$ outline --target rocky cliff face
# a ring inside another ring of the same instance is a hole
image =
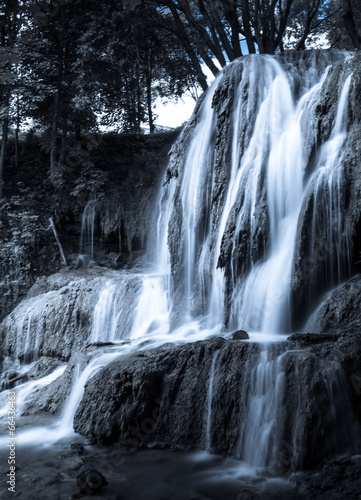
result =
[[[38,281],[29,292],[28,297],[0,324],[1,348],[2,356],[25,362],[31,362],[44,356],[68,361],[72,354],[88,343],[99,341],[105,336],[112,338],[111,332],[115,333],[113,340],[128,335],[131,328],[134,309],[141,287],[141,280],[138,276],[95,267],[86,271],[74,271],[56,274]],[[109,311],[112,307],[117,311],[114,315]],[[102,310],[103,305],[108,310]]]
[[[326,290],[360,270],[361,212],[361,169],[361,119],[360,108],[357,104],[360,93],[360,55],[356,54],[349,63],[352,71],[352,80],[350,88],[348,112],[348,131],[342,159],[342,170],[339,181],[340,197],[332,199],[326,190],[317,196],[315,190],[310,188],[303,204],[298,226],[297,242],[293,266],[292,285],[292,301],[295,327],[299,327],[305,320],[317,301]],[[316,139],[315,146],[319,148],[322,143],[330,137],[335,118],[345,66],[341,61],[333,66],[328,77],[323,85],[320,101],[315,108],[314,116],[307,127],[310,132]],[[342,234],[342,248],[336,248],[337,243],[329,228],[333,225],[340,225],[339,230]],[[321,206],[339,202],[339,221],[336,214],[330,215]],[[318,153],[316,149],[310,156],[310,169]],[[334,256],[339,252],[338,259]],[[316,232],[312,235],[313,227]]]
[[[316,310],[309,319],[306,326],[306,331],[322,333],[333,332],[342,332],[346,330],[349,332],[361,332],[361,276],[358,274],[340,286],[335,290],[326,295]]]
[[[227,342],[220,339],[203,343],[190,344],[180,348],[175,347],[162,349],[128,357],[120,362],[109,366],[90,382],[76,416],[75,428],[97,442],[108,443],[119,441],[129,446],[138,439],[138,446],[150,445],[167,446],[183,449],[205,449],[207,441],[207,416],[209,383],[212,361],[216,352],[220,351],[217,369],[217,389],[213,396],[216,406],[209,429],[211,446],[214,451],[236,453],[239,436],[238,434],[239,422],[242,417],[241,400],[233,395],[241,393],[244,373],[242,373],[249,349],[246,344]],[[94,414],[96,395],[102,386],[107,393],[102,400],[104,416]],[[227,367],[228,377],[222,379],[222,362]],[[232,379],[232,394],[226,392],[226,384]],[[220,405],[228,416],[218,412]]]
[[[99,444],[120,443],[129,447],[152,446],[186,449],[208,449],[216,453],[240,457],[246,439],[247,419],[251,418],[249,404],[252,369],[258,363],[260,347],[255,344],[215,339],[179,347],[164,348],[130,356],[110,365],[92,378],[86,386],[84,396],[75,417],[75,429]],[[282,397],[282,403],[277,411],[277,422],[271,431],[274,435],[273,449],[267,459],[267,465],[279,472],[295,468],[308,469],[335,455],[357,450],[360,445],[360,407],[359,392],[352,383],[361,373],[356,361],[361,352],[361,336],[342,335],[326,342],[314,338],[307,346],[307,338],[293,337],[287,345],[273,347],[282,353],[280,373],[285,373],[286,389]],[[354,360],[350,365],[350,351]]]

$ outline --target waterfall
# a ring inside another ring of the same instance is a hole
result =
[[[68,397],[60,419],[57,426],[57,434],[58,436],[66,435],[73,432],[73,421],[75,413],[84,393],[84,388],[86,383],[89,379],[92,376],[105,366],[116,359],[119,355],[119,352],[107,352],[105,353],[101,352],[101,354],[90,361],[83,371],[80,370],[78,365],[74,368],[73,381],[71,391]]]
[[[298,105],[293,107],[289,87],[285,77],[276,87],[284,87],[275,100],[281,103],[279,113],[284,121],[280,121],[272,132],[272,140],[267,168],[267,194],[270,223],[270,241],[268,258],[254,266],[248,276],[240,280],[235,288],[232,315],[237,327],[237,318],[241,318],[246,323],[246,328],[260,330],[264,332],[278,332],[282,330],[290,330],[290,288],[292,261],[296,242],[297,223],[305,194],[308,190],[303,188],[303,180],[306,164],[303,154],[301,127],[302,118],[310,104],[314,102],[321,89],[328,71],[327,68],[321,80],[313,86],[299,101]],[[329,140],[324,146],[329,165],[328,180],[332,184],[333,173],[339,169],[339,162],[335,161],[341,153],[345,135],[345,129],[341,127],[346,100],[342,98],[337,112],[335,129]],[[321,175],[324,170],[324,153],[321,153],[315,175]],[[341,96],[348,95],[350,76],[345,82]],[[334,219],[331,212],[329,223],[333,224]],[[269,114],[275,113],[273,103]],[[286,96],[285,103],[279,96]],[[343,132],[335,131],[337,126]]]
[[[343,235],[345,222],[343,214],[345,201],[345,188],[344,181],[345,177],[343,157],[344,153],[343,148],[347,133],[347,115],[348,97],[351,81],[351,74],[346,79],[340,97],[335,122],[329,141],[323,144],[319,156],[319,166],[311,180],[309,189],[313,189],[314,197],[314,207],[312,218],[311,252],[315,251],[317,237],[326,238],[325,245],[330,253],[330,267],[325,270],[330,284],[334,286],[340,283],[346,272],[350,272],[350,242]]]
[[[290,285],[299,218],[309,187],[305,177],[310,161],[310,148],[317,143],[316,131],[313,137],[304,132],[308,121],[314,122],[315,108],[321,97],[322,90],[334,60],[326,58],[317,71],[312,57],[309,67],[302,68],[303,85],[299,85],[299,75],[295,68],[285,68],[278,59],[267,56],[250,56],[232,64],[228,69],[233,78],[241,77],[235,86],[228,141],[221,147],[228,148],[229,164],[223,165],[222,187],[217,162],[217,112],[215,103],[222,80],[217,78],[200,107],[197,124],[192,134],[173,199],[167,194],[167,213],[173,209],[169,225],[180,224],[182,229],[170,230],[181,240],[170,242],[170,254],[183,259],[184,282],[180,274],[174,286],[183,289],[184,301],[182,305],[188,319],[200,313],[208,317],[208,326],[228,324],[233,328],[272,333],[291,330]],[[314,190],[318,191],[314,177],[327,178],[332,192],[337,191],[337,176],[342,166],[342,151],[347,129],[346,112],[351,75],[345,75],[343,79],[333,133],[323,145],[311,181]],[[329,225],[333,225],[338,218],[333,215],[340,205],[340,196],[330,195]],[[335,248],[342,246],[341,226],[340,222],[329,238],[336,239]],[[239,254],[240,238],[244,240],[243,259]],[[340,261],[340,253],[337,249],[335,260]],[[229,313],[225,307],[227,302],[231,304]],[[336,52],[335,59],[343,57]]]
[[[80,241],[79,258],[84,264],[88,265],[94,262],[94,246],[95,228],[95,224],[97,205],[97,201],[95,197],[92,197],[85,206],[82,217],[81,234]]]
[[[246,403],[248,407],[247,417],[241,433],[241,447],[240,456],[249,464],[260,466],[265,466],[272,462],[276,457],[279,444],[279,437],[277,434],[277,430],[282,420],[279,413],[281,407],[284,390],[285,373],[282,364],[282,356],[277,356],[277,352],[270,348],[264,348],[260,353],[258,361],[252,370],[250,378],[249,399]]]
[[[140,291],[142,284],[141,277],[130,274],[119,279],[106,279],[98,293],[97,301],[95,305],[94,310],[91,331],[89,338],[89,342],[115,342],[128,338],[133,325],[136,312],[132,306],[135,300],[137,300],[139,295],[142,295]]]
[[[252,55],[233,62],[218,76],[197,107],[197,112],[183,131],[171,158],[170,165],[157,201],[156,237],[148,238],[156,243],[150,252],[155,266],[147,271],[102,274],[88,288],[94,293],[89,300],[77,281],[74,289],[64,287],[39,296],[19,308],[8,321],[7,344],[12,346],[15,356],[28,362],[38,357],[39,348],[45,349],[47,328],[57,329],[58,323],[49,321],[49,312],[61,309],[66,320],[59,330],[66,344],[63,357],[69,359],[74,345],[80,349],[90,343],[115,343],[105,353],[99,344],[85,366],[76,365],[64,410],[56,428],[58,437],[72,431],[73,420],[87,381],[102,368],[122,355],[162,345],[167,342],[182,343],[228,334],[235,329],[248,330],[252,341],[262,338],[274,339],[273,334],[291,332],[291,287],[302,214],[313,200],[310,222],[310,253],[314,252],[321,233],[329,253],[327,263],[327,285],[334,286],[349,272],[351,243],[345,235],[345,150],[348,122],[348,100],[352,79],[348,64],[349,56],[338,52],[325,54],[312,53],[297,64],[290,58]],[[238,444],[239,458],[255,466],[268,466],[280,452],[280,428],[286,419],[280,413],[285,391],[287,374],[285,360],[289,354],[285,345],[264,344],[260,348],[258,357],[247,369],[247,390],[238,397],[247,413],[240,429]],[[342,60],[344,68],[337,81],[337,104],[329,134],[322,135],[318,129],[317,108],[334,64]],[[92,198],[85,207],[82,220],[79,257],[90,263],[94,261],[94,243],[97,202]],[[219,354],[217,350],[211,362],[203,420],[206,449],[211,451],[214,402],[218,380]],[[302,388],[295,396],[294,430],[290,439],[291,444],[301,442],[302,417],[296,415],[301,406]],[[333,388],[325,382],[331,406],[334,392],[339,395],[341,383]],[[293,376],[301,385],[302,369],[296,368]],[[89,324],[82,322],[83,313],[89,317]],[[75,300],[66,299],[68,292]]]
[[[314,59],[298,69],[284,65],[280,60],[266,56],[250,56],[232,64],[228,69],[228,86],[231,76],[236,81],[230,122],[228,142],[221,142],[223,150],[228,148],[228,164],[222,164],[223,177],[221,182],[218,166],[217,134],[220,120],[217,114],[217,92],[222,93],[222,80],[216,79],[199,109],[196,125],[192,124],[190,141],[178,172],[177,186],[168,187],[164,194],[164,212],[169,223],[167,235],[169,253],[163,251],[164,269],[168,269],[171,261],[172,287],[185,299],[179,303],[185,323],[203,315],[208,326],[221,330],[222,325],[267,335],[291,331],[291,311],[290,292],[293,264],[300,216],[311,190],[320,203],[314,210],[323,213],[329,229],[325,229],[330,245],[336,249],[330,260],[330,268],[337,267],[337,275],[330,285],[341,279],[342,248],[350,245],[343,238],[342,201],[343,149],[347,134],[347,105],[352,75],[347,70],[348,55],[335,54],[317,65]],[[252,465],[267,466],[281,456],[280,430],[284,420],[280,413],[285,389],[284,346],[277,350],[266,344],[250,374],[248,397],[241,396],[248,413],[240,435],[239,457]],[[315,116],[316,110],[333,63],[345,57],[345,71],[340,75],[338,104],[331,134],[319,147]],[[212,400],[216,356],[212,362],[209,380],[206,425],[206,448],[211,449]],[[296,427],[291,438],[292,460],[297,463],[302,422],[294,416]],[[240,259],[240,239],[246,249]],[[296,385],[301,382],[296,368]],[[300,412],[301,401],[298,393],[297,405]],[[310,153],[318,149],[315,160]],[[328,197],[320,192],[328,189]],[[330,201],[324,209],[325,199]],[[231,307],[227,313],[227,300]]]
[[[212,430],[211,425],[212,427],[212,409],[213,387],[214,382],[216,367],[217,359],[219,354],[218,350],[214,355],[212,361],[210,375],[209,379],[208,398],[207,418],[206,427],[206,450],[209,451],[211,450],[212,441],[211,440],[212,436],[211,432]]]
[[[215,126],[214,113],[212,102],[217,85],[218,77],[206,97],[202,105],[197,126],[194,132],[194,138],[191,142],[185,161],[183,176],[180,189],[183,222],[185,231],[184,256],[186,300],[187,313],[192,316],[195,273],[199,244],[207,250],[208,244],[205,228],[201,227],[209,217],[211,209],[211,200],[208,194],[211,192],[213,180],[212,176],[213,156],[214,152],[210,146]],[[197,273],[200,277],[207,271],[208,259],[201,258]],[[201,243],[197,237],[198,231],[203,233]],[[207,212],[202,211],[205,206]],[[204,204],[204,197],[207,202]]]

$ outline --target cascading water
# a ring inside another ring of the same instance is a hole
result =
[[[347,66],[348,56],[335,52],[323,56],[311,54],[296,66],[291,61],[264,56],[249,56],[233,63],[218,77],[204,98],[189,128],[185,129],[180,139],[186,151],[173,161],[176,173],[163,187],[158,200],[157,240],[153,254],[155,265],[151,272],[103,279],[98,289],[89,329],[82,343],[116,342],[109,353],[101,352],[93,357],[85,367],[74,369],[72,386],[56,436],[69,431],[86,382],[101,368],[121,355],[168,342],[187,342],[221,334],[230,329],[247,329],[253,341],[259,332],[265,336],[290,330],[290,289],[299,218],[306,198],[312,190],[315,201],[313,238],[317,238],[316,215],[321,209],[327,237],[334,245],[330,266],[336,272],[331,281],[335,283],[341,279],[344,257],[349,245],[343,235],[342,205],[343,201],[343,147],[347,138],[347,105],[352,77]],[[280,449],[275,441],[282,418],[279,413],[285,385],[284,346],[272,350],[266,344],[250,369],[249,391],[240,397],[248,412],[239,437],[239,457],[255,465],[268,465]],[[339,80],[339,99],[330,136],[319,146],[315,122],[315,111],[333,63],[343,60],[346,67]],[[39,314],[34,310],[28,311],[20,329],[25,341],[17,334],[16,352],[37,352],[40,344],[34,326],[56,292],[48,292],[53,295],[39,296]],[[94,260],[94,236],[96,201],[91,199],[84,210],[81,235],[80,253]],[[206,413],[204,417],[207,449],[212,449],[211,433],[214,390],[219,359],[215,353],[210,370]],[[314,148],[319,149],[315,160],[309,159]],[[232,97],[224,90],[226,84],[233,88]],[[227,137],[219,137],[227,121]],[[227,109],[223,108],[220,96],[227,101]]]
[[[251,141],[241,160],[236,186],[232,183],[231,193],[235,193],[230,205],[243,184],[245,191],[245,198],[242,209],[239,214],[233,244],[234,250],[236,235],[245,218],[253,219],[256,206],[259,199],[257,192],[262,181],[262,176],[266,176],[265,187],[269,224],[269,239],[266,257],[258,262],[252,263],[251,272],[237,280],[233,295],[231,315],[234,326],[269,333],[274,333],[290,329],[290,308],[289,303],[292,260],[296,241],[297,223],[304,196],[303,179],[306,166],[303,150],[302,122],[314,107],[329,69],[325,70],[319,82],[316,78],[312,85],[295,103],[288,75],[273,60],[269,68],[269,80],[266,85],[265,96],[258,113]],[[341,98],[336,121],[338,128],[342,118],[347,100]],[[338,141],[334,154],[340,153],[345,134],[342,130],[343,140]],[[346,81],[343,93],[347,92],[350,83]],[[226,203],[225,220],[230,212]],[[331,169],[336,166],[331,155]],[[251,226],[250,237],[255,232]]]
[[[304,129],[308,121],[314,120],[315,110],[334,59],[326,57],[318,68],[313,60],[300,76],[293,67],[286,70],[276,59],[268,57],[250,57],[233,64],[233,73],[242,75],[235,92],[229,142],[230,167],[223,165],[228,174],[223,202],[218,205],[218,216],[214,214],[219,195],[215,137],[217,127],[216,98],[218,81],[216,81],[202,104],[183,165],[173,199],[166,193],[166,213],[171,225],[175,223],[168,214],[173,210],[173,218],[182,228],[175,233],[183,239],[170,244],[171,253],[183,256],[184,283],[178,275],[178,286],[184,289],[185,300],[180,303],[187,321],[194,315],[197,294],[201,296],[202,312],[213,327],[225,323],[227,279],[224,266],[220,267],[225,238],[231,239],[231,294],[230,325],[235,329],[242,328],[267,335],[291,330],[290,288],[299,216],[309,189],[319,189],[315,178],[327,179],[330,192],[336,190],[338,195],[331,199],[327,218],[332,229],[335,221],[340,221],[340,181],[342,169],[342,148],[346,139],[347,123],[347,107],[351,78],[346,69],[340,80],[339,102],[331,135],[321,148],[310,181],[306,183],[306,174],[310,167],[310,152],[317,141],[316,132],[311,139]],[[273,461],[279,452],[276,429],[283,424],[279,412],[283,396],[285,374],[282,362],[284,347],[278,353],[266,345],[252,371],[248,402],[248,417],[241,437],[240,457],[255,465],[266,465]],[[241,273],[237,268],[237,240],[247,224],[249,266]],[[258,228],[255,219],[260,202],[264,203],[266,223],[262,241],[263,253],[255,248]],[[207,432],[207,448],[211,448],[210,435],[212,392],[215,356],[212,364],[208,397]],[[340,248],[342,239],[340,222],[335,229],[330,231],[330,239],[337,239],[336,247]],[[335,59],[344,57],[335,53]],[[173,237],[170,230],[168,241]]]
[[[218,350],[214,355],[212,361],[210,375],[209,379],[208,400],[207,418],[206,427],[206,450],[210,451],[212,443],[211,442],[211,436],[212,414],[212,407],[213,391],[213,387],[216,370],[216,365],[219,354]]]
[[[87,265],[91,264],[94,260],[94,248],[95,228],[95,224],[97,205],[97,201],[95,197],[94,197],[89,200],[84,209],[82,217],[81,233],[79,255],[79,259]]]
[[[210,146],[215,130],[214,112],[212,108],[212,100],[217,87],[218,76],[215,83],[207,94],[199,112],[199,119],[194,131],[194,138],[191,142],[186,157],[179,190],[175,194],[179,198],[182,209],[182,215],[184,234],[183,260],[184,272],[183,278],[185,293],[185,314],[187,320],[191,320],[194,315],[195,290],[196,274],[200,280],[207,275],[208,257],[203,255],[199,258],[198,254],[200,250],[207,253],[209,244],[207,237],[206,225],[211,213],[211,203],[210,194],[212,190],[213,181],[212,170],[214,152]],[[165,213],[169,214],[165,222],[168,223],[174,204],[174,196],[169,196],[168,189],[165,193]],[[158,261],[161,268],[165,270],[169,258],[161,251],[162,261]],[[207,287],[206,278],[200,290],[202,294],[201,302],[204,302]],[[197,266],[198,259],[201,264]]]
[[[279,413],[282,403],[285,374],[281,364],[282,359],[281,356],[272,356],[268,349],[264,349],[260,354],[259,363],[255,365],[251,372],[249,405],[244,429],[241,435],[241,447],[240,454],[245,461],[253,465],[263,466],[268,465],[277,456],[278,442],[277,430],[278,424],[281,420]]]
[[[321,147],[318,169],[310,181],[310,187],[314,193],[314,207],[312,221],[311,252],[315,252],[315,240],[321,236],[326,237],[327,244],[330,254],[330,266],[325,271],[331,285],[335,285],[341,281],[344,275],[350,272],[350,243],[343,235],[345,222],[343,214],[345,199],[343,148],[347,133],[347,128],[346,112],[351,81],[351,74],[346,79],[339,100],[335,124],[328,142]]]
[[[188,317],[192,316],[197,301],[203,304],[202,311],[208,318],[208,324],[214,326],[229,322],[232,327],[267,333],[290,331],[290,283],[298,220],[307,189],[304,179],[310,158],[304,151],[309,148],[310,137],[303,132],[307,122],[314,120],[314,112],[332,63],[343,55],[326,56],[318,68],[312,59],[301,75],[302,86],[299,81],[300,76],[295,68],[285,70],[281,63],[270,57],[250,57],[233,64],[233,75],[242,74],[235,91],[231,121],[231,133],[224,147],[229,149],[229,165],[221,165],[228,176],[223,179],[223,204],[220,200],[220,182],[215,149],[217,114],[212,103],[217,93],[218,79],[213,85],[200,109],[198,122],[194,129],[173,199],[167,194],[167,214],[173,210],[174,219],[182,226],[176,233],[182,239],[171,244],[171,253],[182,247],[185,285],[178,276],[178,289],[183,287],[185,300],[182,306]],[[335,124],[335,130],[324,146],[325,154],[329,159],[328,180],[339,170],[340,161],[333,161],[341,152],[346,134],[345,116],[351,76],[347,75],[343,84]],[[241,273],[239,269],[238,240],[245,232],[248,238],[245,258],[249,263]],[[259,221],[255,213],[260,210],[260,204],[264,206],[264,230],[259,243]],[[221,265],[226,240],[231,250],[228,256],[230,262]],[[316,173],[325,170],[322,153],[314,169]],[[226,317],[224,305],[227,300],[231,302],[230,319]],[[231,278],[224,275],[226,266],[230,267]],[[330,222],[333,218],[333,211],[329,217]]]

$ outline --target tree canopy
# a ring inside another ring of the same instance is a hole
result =
[[[19,161],[17,146],[17,139],[22,122],[30,117],[34,126],[44,132],[43,148],[49,152],[51,181],[55,187],[61,188],[64,169],[70,156],[69,149],[79,148],[79,143],[87,133],[97,130],[100,123],[126,131],[140,132],[143,123],[148,122],[151,133],[155,130],[155,102],[158,97],[181,97],[184,92],[208,88],[205,66],[215,75],[229,62],[248,53],[263,53],[272,54],[291,49],[302,50],[321,41],[335,47],[361,49],[361,17],[360,0],[214,0],[91,0],[85,4],[80,0],[4,0],[0,7],[0,117],[1,135],[0,168],[0,198],[1,194],[6,145],[9,131],[13,129],[16,139],[15,163]]]

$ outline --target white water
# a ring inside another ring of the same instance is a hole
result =
[[[132,328],[136,311],[134,308],[134,302],[139,296],[143,296],[141,290],[137,291],[137,283],[142,283],[142,276],[130,274],[120,279],[109,278],[104,283],[99,292],[98,299],[94,309],[91,331],[89,338],[89,343],[102,342],[113,342],[122,340],[129,337],[129,332]]]
[[[214,192],[219,181],[215,172],[214,143],[217,113],[211,105],[222,76],[215,82],[203,101],[178,181],[173,178],[160,195],[155,268],[151,273],[139,275],[142,285],[137,301],[131,304],[125,302],[128,292],[127,281],[107,280],[100,291],[94,310],[88,342],[118,342],[108,353],[101,350],[83,369],[75,368],[71,390],[62,415],[52,430],[52,441],[71,433],[74,415],[81,400],[86,382],[103,367],[120,356],[140,349],[153,348],[170,341],[178,344],[219,335],[224,330],[226,290],[225,273],[218,265],[222,250],[222,239],[234,215],[231,268],[233,289],[230,314],[232,327],[251,331],[251,341],[279,340],[279,332],[289,327],[289,298],[292,262],[296,240],[298,218],[308,190],[313,189],[317,197],[323,185],[328,185],[331,193],[340,186],[342,170],[342,151],[347,129],[347,101],[351,77],[346,78],[341,91],[334,128],[329,140],[322,146],[314,173],[306,186],[304,177],[306,166],[304,125],[311,118],[329,68],[320,75],[312,66],[305,76],[300,94],[295,96],[293,74],[285,71],[275,59],[268,57],[250,57],[233,64],[242,66],[243,76],[237,88],[232,117],[232,135],[230,139],[230,161],[223,202],[219,204],[218,220],[214,212]],[[241,457],[253,465],[266,465],[275,453],[274,440],[277,424],[277,411],[283,391],[284,377],[279,358],[265,347],[252,371],[248,404],[248,417],[240,440]],[[170,231],[175,207],[181,210],[180,217],[183,258],[184,299],[176,303],[174,289],[180,285],[174,282],[169,245]],[[84,211],[81,240],[81,255],[85,247],[89,249],[88,258],[93,261],[94,244],[95,201],[91,200]],[[268,240],[264,242],[264,255],[260,258],[255,250],[257,233],[256,214],[262,198],[265,202],[264,215],[268,220]],[[239,233],[247,226],[249,261],[248,273],[239,274],[236,260]],[[211,450],[212,400],[217,357],[215,353],[210,372],[206,421],[206,447]],[[333,225],[334,206],[340,207],[339,198],[331,195],[328,222]],[[337,249],[342,246],[342,223],[332,235],[337,234]],[[172,313],[180,311],[176,328],[172,323]],[[27,318],[28,332],[35,312],[29,312]],[[24,442],[36,441],[35,434],[28,434]],[[248,99],[243,98],[249,88]],[[28,335],[25,341],[28,350]]]
[[[19,358],[23,357],[24,361],[27,363],[37,360],[39,344],[41,340],[41,331],[45,323],[46,310],[48,303],[57,293],[52,291],[47,294],[39,295],[32,300],[31,305],[25,302],[19,306],[19,320],[16,324],[16,332],[15,339],[11,340],[10,335],[11,331],[14,327],[14,317],[8,316],[7,321],[7,327],[6,344],[9,345],[15,341],[15,357]]]
[[[75,413],[83,395],[86,382],[102,368],[106,366],[111,362],[115,360],[119,357],[119,352],[115,351],[116,352],[109,352],[103,353],[99,356],[91,360],[83,371],[80,371],[78,366],[74,369],[73,382],[71,392],[67,399],[62,415],[58,424],[59,432],[59,436],[67,435],[73,432],[73,421]]]
[[[248,464],[263,466],[267,465],[274,456],[279,445],[276,432],[279,420],[278,410],[281,406],[284,388],[285,375],[281,363],[281,356],[275,359],[270,350],[266,348],[260,352],[260,359],[252,371],[250,383],[250,395],[248,403],[248,410],[247,419],[245,423],[241,441],[241,456]]]
[[[212,361],[210,375],[209,379],[208,398],[207,422],[206,425],[206,450],[211,451],[211,441],[212,409],[213,387],[217,361],[219,354],[218,350],[214,355]]]
[[[81,233],[80,244],[79,257],[86,265],[93,263],[94,259],[94,249],[95,227],[95,220],[96,216],[97,202],[96,198],[91,198],[84,208],[82,219]]]
[[[19,416],[22,412],[24,407],[27,402],[30,401],[35,392],[40,390],[45,387],[58,378],[63,374],[66,368],[65,363],[63,365],[55,369],[54,372],[42,378],[28,381],[17,386],[15,390],[16,392],[16,411]],[[8,404],[7,392],[3,392],[0,396],[0,417],[7,415],[8,411],[7,402]]]
[[[211,200],[208,196],[212,185],[213,151],[211,147],[211,139],[215,129],[214,111],[212,107],[212,102],[220,77],[218,77],[207,94],[202,105],[197,126],[186,157],[184,167],[180,190],[183,224],[185,235],[184,250],[185,278],[185,284],[187,304],[187,312],[190,319],[192,315],[194,286],[195,266],[197,259],[197,252],[201,249],[209,250],[207,243],[203,246],[197,237],[199,228],[207,214],[202,213],[204,198],[206,198],[206,205],[209,211],[211,210]],[[207,272],[207,259],[200,259],[201,266],[197,271],[198,275],[202,275],[203,271]],[[169,199],[169,203],[173,206],[173,199]]]
[[[292,263],[296,241],[297,224],[306,190],[302,187],[306,164],[303,152],[304,148],[303,140],[302,121],[319,97],[323,84],[328,72],[327,67],[320,81],[315,82],[296,104],[292,96],[292,91],[288,78],[281,68],[277,66],[272,84],[267,86],[269,90],[258,115],[252,140],[244,156],[239,173],[240,182],[243,177],[248,174],[248,169],[256,169],[255,156],[264,154],[263,148],[269,148],[270,152],[267,160],[266,173],[267,182],[266,189],[266,198],[268,202],[270,234],[267,258],[252,265],[251,272],[240,279],[234,289],[231,314],[233,326],[268,333],[276,333],[290,328],[290,287]],[[248,217],[252,220],[257,201],[257,192],[261,170],[251,174],[251,180],[247,179],[246,198],[250,207]],[[347,100],[341,98],[336,120],[337,127],[341,126]],[[344,141],[340,140],[335,147],[335,156],[340,151]],[[245,215],[242,210],[238,219],[240,225]],[[334,162],[334,156],[329,159],[332,168],[337,168]],[[349,84],[346,80],[343,95],[348,92]],[[269,137],[269,145],[261,138],[265,136]],[[334,142],[332,135],[325,147]],[[317,170],[323,165],[321,160]],[[246,175],[241,169],[245,167]],[[273,117],[270,121],[266,117]],[[262,151],[258,152],[260,146]]]
[[[164,276],[151,276],[144,277],[143,284],[143,290],[137,306],[135,319],[131,333],[130,338],[138,338],[150,335],[155,337],[169,334],[169,320],[170,304],[168,301],[165,278]]]
[[[251,57],[232,64],[242,66],[243,76],[237,88],[232,118],[232,133],[230,139],[230,163],[225,197],[215,226],[214,194],[218,175],[214,168],[214,147],[213,138],[216,128],[216,113],[211,104],[220,81],[217,78],[202,104],[185,160],[179,182],[179,190],[175,189],[173,199],[169,190],[165,193],[163,209],[166,222],[171,219],[171,214],[180,199],[181,209],[180,222],[184,239],[178,245],[183,245],[184,283],[184,319],[189,321],[200,315],[200,308],[207,319],[208,327],[221,327],[225,320],[226,283],[224,269],[217,267],[222,251],[222,242],[229,223],[236,209],[231,268],[233,279],[233,293],[231,301],[230,323],[235,330],[241,328],[251,332],[276,333],[290,330],[290,283],[298,220],[307,191],[304,180],[305,170],[309,159],[305,154],[308,137],[304,129],[308,121],[313,120],[313,114],[330,67],[326,65],[320,74],[313,62],[303,75],[299,94],[295,95],[294,86],[299,75],[288,68],[287,73],[275,59],[270,57]],[[338,172],[340,162],[335,162],[335,158],[340,157],[348,123],[345,118],[351,75],[344,83],[340,96],[334,130],[324,147],[332,172]],[[237,268],[237,237],[247,224],[250,271],[240,275]],[[264,216],[269,221],[264,243],[264,256],[260,258],[255,252],[258,225],[254,222],[261,199],[265,202]],[[158,267],[169,270],[169,256],[163,247]],[[315,172],[322,170],[322,154],[315,168]],[[328,172],[328,180],[334,175]]]
[[[346,79],[340,96],[335,123],[329,140],[321,148],[318,168],[309,183],[309,187],[314,193],[314,205],[311,242],[311,252],[315,251],[316,239],[322,236],[326,236],[325,251],[330,253],[329,281],[334,285],[339,284],[343,277],[345,268],[348,273],[350,269],[350,243],[343,235],[344,221],[343,212],[344,186],[342,185],[344,177],[343,148],[347,135],[347,114],[348,98],[351,82],[351,74]]]

